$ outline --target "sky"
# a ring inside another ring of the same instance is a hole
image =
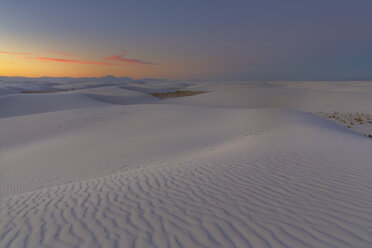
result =
[[[194,1],[172,0],[131,1],[119,0],[65,0],[61,1],[43,0],[0,0],[0,76],[16,76],[37,77],[46,76],[97,77],[109,75],[137,78],[199,79],[216,80],[365,80],[372,79],[372,1],[368,0],[245,0],[215,1],[203,0]]]

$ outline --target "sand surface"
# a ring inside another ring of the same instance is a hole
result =
[[[112,78],[92,79],[48,78],[36,79],[0,77],[0,247],[365,247],[372,247],[372,139],[365,136],[372,133],[372,125],[368,122],[372,112],[372,82],[206,82],[196,81],[178,82],[155,80],[136,81],[126,78],[118,79]],[[187,97],[159,100],[148,93],[180,90],[207,91],[207,93]],[[22,91],[50,91],[54,89],[74,89],[66,92],[23,94]],[[359,116],[365,118],[348,128],[343,121],[352,121]],[[340,116],[334,120],[330,117],[335,110]]]

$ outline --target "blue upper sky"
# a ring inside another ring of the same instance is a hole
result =
[[[53,1],[49,0],[1,0],[0,5],[0,75],[24,75],[44,75],[69,75],[94,76],[110,74],[120,76],[182,78],[286,80],[372,79],[372,0],[326,0],[300,1],[296,0],[196,1],[164,1],[74,0]]]

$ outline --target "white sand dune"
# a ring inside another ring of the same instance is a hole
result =
[[[0,107],[0,225],[0,247],[366,247],[372,247],[372,139],[366,137],[331,121],[303,112],[320,110],[355,111],[370,113],[372,104],[371,83],[364,82],[353,88],[352,83],[338,82],[313,85],[299,83],[187,82],[188,89],[206,90],[210,93],[178,99],[158,100],[140,91],[123,89],[119,81],[117,86],[88,87],[72,92],[49,94],[17,94],[2,96],[10,99],[7,107]],[[168,91],[171,82],[149,81],[138,87]],[[57,87],[64,87],[61,81]]]
[[[40,94],[15,94],[3,96],[0,96],[0,118],[33,114],[49,112],[83,108],[92,107],[97,107],[105,105],[104,103],[93,100],[88,97],[79,94],[73,93],[44,93]]]
[[[350,90],[348,85],[352,84],[352,82],[346,85],[343,91],[340,90],[343,84],[340,85],[336,82],[324,82],[323,88],[329,86],[323,90],[308,86],[311,82],[303,82],[298,85],[294,83],[274,83],[270,85],[265,84],[261,86],[259,83],[251,84],[225,85],[214,88],[208,94],[198,95],[186,98],[180,98],[167,100],[167,102],[181,104],[193,104],[220,107],[239,107],[260,108],[275,107],[295,109],[303,111],[338,111],[349,112],[357,111],[370,113],[372,104],[371,99],[372,94],[371,90],[372,86],[372,82],[359,83],[359,91]],[[200,89],[208,90],[205,86],[203,87],[196,87]],[[289,87],[293,84],[297,87]],[[336,87],[335,91],[331,90]]]
[[[79,90],[78,92],[82,93],[86,96],[90,97],[96,100],[108,103],[125,105],[132,104],[137,104],[152,103],[158,100],[158,99],[148,94],[136,91],[126,89],[119,86],[109,86],[107,87],[91,88]]]

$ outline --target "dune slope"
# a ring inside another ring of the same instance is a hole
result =
[[[307,100],[294,94],[299,90],[307,91],[309,98],[321,95],[315,108],[328,109],[344,94],[359,96],[358,92],[339,86],[327,104],[324,86],[308,89],[300,84],[265,85],[257,86],[248,83],[245,89],[241,84],[223,86],[214,84],[192,84],[195,89],[209,90],[205,95],[162,101],[132,90],[117,91],[114,87],[89,88],[72,94],[75,100],[70,102],[74,107],[53,108],[21,114],[23,95],[12,98],[12,106],[0,120],[0,247],[366,247],[372,247],[372,140],[335,123],[302,111],[312,107]],[[370,100],[361,96],[355,105],[336,104],[342,111],[364,111]],[[262,97],[244,99],[244,92],[256,93]],[[291,100],[282,99],[283,94],[289,94]],[[263,91],[270,92],[265,101]],[[32,101],[35,106],[38,102],[36,96]],[[226,97],[219,102],[220,95]]]

